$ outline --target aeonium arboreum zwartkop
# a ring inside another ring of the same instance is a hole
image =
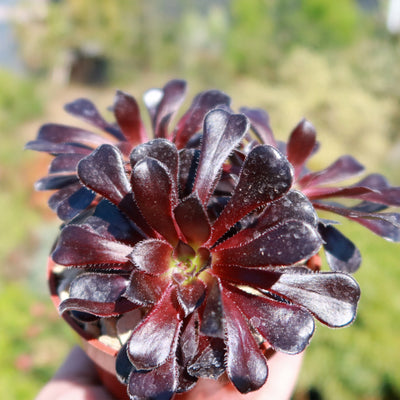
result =
[[[303,128],[299,134],[293,134],[287,146],[278,145],[271,135],[266,115],[257,110],[244,109],[242,114],[235,114],[230,108],[230,99],[222,92],[211,90],[197,95],[174,129],[169,129],[169,123],[183,101],[186,87],[183,81],[175,80],[167,83],[163,89],[152,89],[145,94],[144,100],[152,122],[153,138],[147,134],[135,98],[118,91],[113,108],[116,123],[105,122],[91,102],[81,99],[67,105],[66,110],[87,121],[103,133],[95,133],[78,128],[49,124],[42,127],[36,139],[26,147],[54,154],[48,176],[37,182],[37,189],[54,189],[50,205],[64,221],[52,254],[61,298],[60,312],[70,316],[93,336],[100,336],[101,327],[113,325],[109,331],[119,351],[116,360],[116,373],[132,399],[164,399],[192,389],[199,378],[218,378],[224,373],[242,394],[256,390],[264,384],[268,375],[267,356],[271,350],[292,354],[300,353],[308,344],[314,331],[314,318],[331,327],[344,327],[354,320],[360,292],[359,286],[346,268],[325,272],[310,268],[310,262],[319,252],[324,243],[326,252],[340,258],[348,243],[336,230],[329,234],[331,223],[319,219],[316,210],[334,206],[319,206],[321,196],[304,183],[312,173],[299,172],[315,146],[315,139],[308,140],[306,148],[301,144]],[[367,195],[363,201],[373,224],[383,219],[380,205],[373,208],[372,204],[399,205],[399,190],[370,178],[361,185]],[[398,240],[400,228],[398,214],[391,213],[392,239]],[[333,167],[334,177],[341,174]]]

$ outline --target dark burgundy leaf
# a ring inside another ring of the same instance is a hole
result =
[[[170,267],[173,249],[169,243],[161,240],[154,239],[150,239],[139,242],[135,245],[132,251],[128,256],[128,257],[140,270],[150,274],[160,275],[167,271]]]
[[[128,94],[118,90],[115,97],[113,110],[116,118],[116,120],[124,135],[133,147],[148,140],[143,123],[141,119],[139,107],[134,97]]]
[[[118,207],[132,222],[136,227],[139,232],[141,232],[142,236],[153,237],[160,237],[160,235],[152,229],[143,216],[137,204],[134,199],[133,193],[131,192],[124,197],[118,205]]]
[[[70,310],[75,310],[83,312],[87,312],[99,316],[105,316],[107,317],[120,314],[138,307],[138,306],[120,297],[125,289],[128,281],[122,276],[114,274],[85,273],[80,275],[72,281],[69,293],[70,297],[62,302],[59,307],[60,313]]]
[[[338,182],[346,179],[351,178],[359,174],[364,171],[364,166],[361,164],[353,157],[348,155],[344,155],[337,160],[331,165],[325,169],[317,172],[308,173],[301,178],[298,183],[302,188],[306,187]]]
[[[378,191],[391,188],[391,186],[387,180],[384,176],[380,174],[374,173],[375,174],[370,174],[365,177],[355,184],[355,186],[364,186],[373,189],[377,189]]]
[[[277,150],[271,146],[265,145],[254,148],[247,156],[244,163],[239,177],[239,181],[236,186],[230,200],[217,220],[213,225],[212,232],[209,242],[213,243],[225,233],[232,226],[250,212],[259,207],[275,200],[282,196],[290,189],[293,177],[291,167],[286,158]]]
[[[110,268],[120,268],[129,261],[127,257],[133,249],[130,246],[104,238],[96,232],[87,227],[74,225],[70,225],[65,227],[62,231],[55,250],[52,255],[54,261],[59,264],[67,266],[74,266],[95,265],[99,267]]]
[[[116,367],[116,373],[118,380],[122,383],[126,385],[128,384],[128,379],[130,374],[134,369],[134,368],[129,359],[127,353],[127,343],[125,343],[119,351],[116,358],[115,369]]]
[[[316,253],[319,249],[322,242],[316,230],[310,225],[301,221],[290,220],[282,224],[278,224],[254,238],[250,238],[247,242],[240,244],[235,240],[235,236],[227,240],[213,250],[213,264],[238,265],[246,267],[277,266],[291,265],[307,259]],[[231,243],[233,245],[238,247],[231,247]]]
[[[318,221],[318,216],[312,204],[306,196],[300,192],[295,190],[292,190],[286,195],[270,204],[267,206],[261,215],[257,220],[255,227],[260,231],[261,231],[282,221],[290,219],[294,220],[303,221],[313,226],[316,226]]]
[[[172,300],[171,295],[173,287],[170,287],[164,294],[157,304],[147,316],[144,320],[133,332],[129,340],[128,349],[128,355],[131,361],[136,368],[146,370],[155,368],[165,363],[169,355],[174,353],[177,345],[178,333],[182,324],[179,318],[179,312],[175,307]]]
[[[179,240],[178,244],[175,246],[174,251],[173,257],[180,262],[186,263],[190,262],[196,257],[196,253],[194,249],[189,245],[181,240]]]
[[[239,111],[247,116],[251,123],[251,127],[259,139],[261,143],[269,145],[276,147],[276,143],[269,121],[269,116],[267,112],[261,109],[255,109],[243,107]]]
[[[372,213],[360,211],[356,208],[345,208],[344,206],[327,204],[320,202],[315,202],[314,205],[315,208],[335,213],[348,218],[366,227],[376,234],[389,241],[400,242],[400,214],[396,213]]]
[[[127,281],[123,276],[115,274],[87,273],[83,273],[73,280],[70,286],[69,293],[70,297],[80,299],[106,303],[116,301],[120,296],[122,292],[126,289]]]
[[[379,174],[370,174],[353,186],[357,186],[366,187],[372,189],[372,192],[367,195],[363,196],[363,199],[373,202],[384,204],[390,206],[400,206],[400,187],[393,187],[390,185],[385,177]]]
[[[247,393],[251,391],[259,389],[266,381],[268,373],[268,369],[266,360],[254,338],[246,321],[242,314],[233,301],[223,293],[223,302],[225,318],[227,355],[226,360],[226,367],[229,378],[236,388],[242,393]]]
[[[268,269],[244,268],[234,265],[213,265],[212,269],[213,273],[222,279],[222,280],[239,284],[248,285],[265,289],[269,289],[272,285],[278,281],[282,273],[280,269]]]
[[[182,80],[170,80],[163,88],[163,95],[158,105],[157,106],[157,110],[154,117],[154,132],[156,138],[166,138],[168,134],[167,130],[168,124],[174,115],[178,110],[184,99],[186,92],[186,82]]]
[[[77,183],[66,187],[59,190],[49,198],[49,206],[54,210],[56,210],[58,217],[63,220],[70,220],[75,217],[84,210],[88,208],[95,198],[95,193],[84,187],[79,182]]]
[[[303,268],[289,268],[282,274],[280,278],[271,288],[272,291],[288,299],[292,302],[306,308],[317,318],[322,322],[331,327],[341,327],[350,324],[355,318],[360,293],[360,289],[356,281],[350,276],[344,273],[334,272],[309,273],[307,269]]]
[[[191,376],[199,378],[207,378],[217,380],[225,371],[224,359],[225,355],[225,348],[223,340],[218,338],[212,338],[205,336],[199,336],[199,349],[197,354],[192,363],[188,366],[187,371]]]
[[[343,197],[363,199],[368,199],[372,194],[372,197],[378,197],[381,195],[366,187],[359,187],[354,186],[345,188],[339,187],[338,188],[332,187],[314,187],[306,188],[302,191],[312,200],[337,197]]]
[[[73,298],[68,298],[61,303],[59,307],[59,312],[63,313],[67,311],[72,311],[74,316],[77,315],[79,320],[84,313],[100,317],[105,317],[118,316],[122,313],[128,312],[138,307],[139,306],[131,302],[124,298],[121,298],[114,302],[110,302],[106,303],[102,302],[97,302],[89,300],[85,300]],[[88,319],[84,317],[86,320]]]
[[[78,163],[85,155],[79,154],[59,154],[52,160],[50,165],[49,172],[52,174],[70,172],[76,172],[76,168]]]
[[[67,175],[50,175],[43,178],[35,182],[35,190],[39,191],[60,189],[67,186],[80,182],[75,174],[69,174]]]
[[[196,174],[197,167],[200,155],[200,151],[195,149],[186,149],[186,148],[179,151],[179,169],[178,180],[179,192],[180,198],[185,198],[191,194]]]
[[[224,338],[224,333],[223,318],[224,312],[223,308],[220,288],[217,279],[213,279],[208,289],[208,293],[206,298],[206,302],[200,320],[200,332],[204,335],[211,337]]]
[[[91,153],[91,154],[80,161],[78,165],[78,175],[82,183],[89,188],[103,196],[115,204],[118,205],[130,190],[130,185],[125,173],[124,164],[121,153],[116,147],[109,145],[102,145]]]
[[[201,280],[197,279],[193,279],[186,282],[184,282],[177,286],[177,296],[179,303],[182,308],[184,312],[185,316],[187,316],[193,312],[197,308],[201,305],[205,297],[206,290],[206,286]]]
[[[198,319],[197,312],[193,312],[185,321],[185,325],[183,328],[179,338],[179,351],[180,363],[186,367],[194,358],[197,353],[199,344]]]
[[[207,214],[196,193],[195,193],[180,202],[174,210],[175,219],[181,231],[187,240],[189,244],[200,245],[207,241],[210,235],[211,229],[210,223],[208,220]]]
[[[128,394],[132,400],[170,400],[173,396],[176,390],[178,383],[178,369],[175,357],[171,356],[164,364],[148,372],[144,371],[133,371],[129,377],[128,390]]]
[[[247,118],[241,114],[233,114],[221,109],[217,109],[209,112],[205,118],[201,152],[196,178],[193,191],[197,191],[202,204],[206,205],[217,183],[217,179],[221,171],[222,166],[224,162],[243,137],[248,129],[249,124]]]
[[[179,381],[176,389],[176,393],[183,393],[188,391],[192,389],[196,384],[198,380],[199,379],[193,376],[192,376],[188,373],[187,369],[183,367],[178,364],[178,368],[179,374],[178,381]]]
[[[45,152],[56,155],[59,154],[80,154],[85,155],[89,154],[93,150],[92,147],[86,146],[82,144],[78,143],[55,143],[43,140],[36,140],[28,142],[25,146],[25,149],[33,150],[36,151]]]
[[[350,273],[357,271],[361,263],[361,256],[360,252],[353,243],[332,225],[328,225],[320,224],[318,228],[320,234],[325,243],[324,248],[328,263],[331,269],[334,271]]]
[[[132,302],[142,305],[148,305],[155,304],[159,300],[166,289],[168,285],[168,281],[162,277],[146,274],[137,270],[133,270],[131,274],[129,284],[123,296],[130,300]]]
[[[300,174],[307,160],[312,153],[316,144],[316,132],[314,126],[310,122],[305,119],[302,119],[292,132],[289,138],[286,151],[289,162],[294,166],[295,171],[295,175],[297,178]]]
[[[144,143],[138,146],[131,152],[130,157],[130,162],[133,169],[137,163],[147,157],[151,157],[159,161],[164,164],[171,175],[175,180],[177,179],[178,169],[178,153],[176,147],[169,141],[165,139],[157,139]]]
[[[119,131],[111,126],[100,114],[96,107],[91,101],[87,99],[82,98],[74,101],[65,105],[64,108],[69,114],[73,115],[90,124],[96,127],[106,131],[111,134],[119,140],[125,140],[123,134]]]
[[[85,225],[89,225],[92,229],[96,231],[101,235],[110,239],[124,242],[133,246],[134,244],[143,239],[141,233],[133,223],[114,205],[103,198],[95,208],[93,213],[82,221]]]
[[[296,354],[304,350],[308,344],[314,331],[314,320],[310,313],[301,307],[296,305],[283,303],[263,297],[247,293],[229,285],[224,292],[226,296],[233,300],[247,318],[253,328],[257,330],[268,342],[275,350],[291,354]]]
[[[131,181],[132,188],[137,203],[143,216],[151,226],[173,245],[177,245],[178,237],[175,227],[172,210],[176,206],[177,200],[176,188],[171,176],[164,166],[158,160],[151,158],[146,158],[136,164],[132,172]]]
[[[388,206],[381,204],[375,203],[373,202],[363,201],[352,207],[353,210],[362,212],[371,213],[377,213],[385,210],[389,207]]]
[[[219,105],[223,105],[230,106],[230,98],[225,94],[217,90],[210,90],[198,94],[194,99],[189,109],[180,120],[177,125],[174,134],[174,142],[177,148],[180,149],[186,145],[190,138],[202,128],[205,115],[211,110],[215,108]]]
[[[54,143],[79,143],[87,146],[91,148],[99,147],[99,145],[107,143],[112,144],[112,142],[110,139],[94,133],[80,128],[50,123],[51,124],[46,124],[41,127],[38,133],[37,139]]]

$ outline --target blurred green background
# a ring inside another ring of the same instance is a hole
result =
[[[234,109],[244,106],[262,107],[269,111],[274,133],[284,140],[303,115],[316,125],[322,148],[313,161],[315,167],[322,168],[343,153],[351,153],[367,164],[369,172],[379,171],[386,174],[394,185],[400,185],[400,11],[389,7],[399,1],[363,0],[211,0],[194,1],[180,0],[114,1],[82,0],[34,1],[0,0],[0,216],[0,399],[32,399],[54,372],[77,339],[71,331],[59,318],[48,297],[45,279],[46,259],[59,223],[46,206],[49,193],[34,193],[32,186],[34,181],[46,173],[48,156],[23,151],[24,143],[35,137],[38,127],[45,122],[80,124],[63,113],[62,105],[79,97],[89,97],[106,113],[117,88],[132,93],[139,100],[146,88],[163,86],[168,79],[179,77],[189,81],[188,103],[197,91],[217,87],[232,96]],[[343,230],[349,233],[362,251],[364,262],[356,277],[362,289],[358,318],[351,327],[333,331],[319,324],[306,354],[294,400],[340,399],[400,399],[400,248],[352,224],[343,222]]]

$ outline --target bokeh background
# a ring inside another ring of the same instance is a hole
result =
[[[77,339],[68,327],[61,321],[49,300],[45,279],[46,260],[59,223],[46,206],[49,193],[35,193],[32,184],[46,172],[49,157],[22,150],[25,142],[34,138],[40,125],[45,122],[80,124],[63,112],[63,104],[79,97],[91,98],[106,115],[117,88],[132,93],[139,100],[146,88],[163,86],[168,79],[179,77],[189,81],[188,103],[197,91],[217,87],[232,96],[234,109],[244,106],[262,107],[269,111],[273,129],[277,137],[285,139],[303,115],[315,124],[322,147],[313,167],[323,168],[343,153],[353,154],[366,164],[370,172],[379,171],[387,175],[393,184],[400,186],[400,0],[203,0],[199,1],[177,0],[102,0],[0,0],[0,351],[0,399],[32,399],[54,372]],[[344,223],[343,228],[361,249],[365,261],[356,276],[362,289],[358,318],[351,327],[334,331],[318,324],[314,338],[306,353],[304,366],[293,398],[297,400],[340,399],[400,399],[400,248],[350,223]]]

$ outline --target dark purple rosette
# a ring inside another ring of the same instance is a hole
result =
[[[181,80],[171,80],[161,89],[149,89],[144,96],[144,101],[151,119],[152,129],[152,134],[145,128],[137,101],[134,97],[122,91],[117,91],[112,109],[116,122],[108,122],[100,113],[97,108],[90,100],[82,98],[66,104],[65,109],[68,113],[82,120],[91,126],[94,131],[76,127],[53,123],[46,124],[41,127],[36,139],[27,143],[25,148],[51,154],[54,158],[50,165],[48,175],[36,182],[35,186],[37,190],[52,190],[56,192],[49,199],[49,207],[56,212],[60,219],[68,221],[75,217],[81,212],[99,201],[97,195],[81,184],[75,170],[80,160],[88,155],[95,149],[103,144],[113,145],[119,149],[125,161],[129,161],[129,155],[134,147],[139,144],[147,142],[150,138],[167,138],[174,141],[178,148],[184,147],[194,134],[200,130],[206,113],[217,106],[228,107],[230,103],[230,98],[220,91],[214,90],[205,91],[197,95],[191,106],[178,123],[173,131],[169,131],[169,124],[184,100],[186,92],[186,82]]]
[[[299,353],[307,346],[314,331],[314,318],[331,327],[342,327],[354,321],[360,291],[357,282],[345,272],[314,272],[307,267],[307,261],[319,252],[323,239],[318,228],[319,221],[310,199],[295,187],[297,165],[292,166],[287,157],[271,144],[253,145],[243,153],[243,140],[248,133],[249,123],[245,115],[231,113],[226,105],[210,110],[210,92],[196,97],[190,110],[182,117],[172,135],[166,132],[172,109],[168,105],[150,107],[156,138],[136,145],[128,156],[118,143],[105,143],[81,157],[74,166],[73,173],[82,188],[98,198],[63,227],[52,256],[69,278],[59,312],[69,313],[82,323],[112,317],[120,347],[116,362],[117,373],[132,399],[167,399],[191,389],[199,378],[219,378],[224,372],[241,394],[256,390],[265,383],[268,373],[266,348],[291,354]]]
[[[394,187],[390,185],[385,177],[379,174],[371,174],[358,178],[365,170],[364,166],[353,157],[349,155],[343,155],[325,169],[318,171],[309,171],[306,167],[306,163],[319,148],[316,138],[316,130],[310,122],[304,119],[293,129],[287,143],[276,143],[269,124],[268,115],[262,110],[245,108],[241,110],[247,115],[251,122],[253,132],[256,136],[258,142],[271,144],[280,149],[287,157],[294,169],[294,187],[306,195],[316,210],[326,211],[342,216],[358,223],[380,236],[389,241],[400,242],[400,214],[389,208],[400,207],[400,187]],[[341,233],[335,226],[337,222],[332,220],[320,219],[318,225],[318,230],[324,242],[323,246],[329,266],[332,270],[353,273],[358,269],[361,263],[361,254],[352,241]],[[354,180],[353,184],[340,184],[341,181]]]

